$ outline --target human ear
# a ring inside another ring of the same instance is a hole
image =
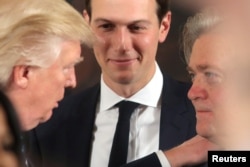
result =
[[[84,8],[83,13],[83,17],[87,23],[90,23],[90,18],[88,13]]]
[[[26,88],[28,84],[29,79],[30,67],[25,65],[17,65],[19,66],[15,66],[13,70],[13,82],[18,86],[22,88]]]
[[[167,36],[170,29],[171,19],[171,12],[168,11],[163,18],[160,24],[159,38],[159,42],[161,43],[164,42]]]

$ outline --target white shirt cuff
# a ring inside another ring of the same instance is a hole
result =
[[[160,150],[156,152],[158,158],[162,166],[163,167],[171,167],[171,166],[167,158],[164,153]]]

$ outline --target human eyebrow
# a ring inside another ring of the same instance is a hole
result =
[[[208,65],[198,65],[197,68],[199,71],[204,71],[212,67]]]
[[[202,65],[195,66],[195,68],[191,67],[192,66],[187,66],[186,69],[190,76],[193,77],[194,77],[195,73],[199,72],[203,72],[212,67],[209,67],[211,66],[204,64],[200,64]]]
[[[189,66],[187,66],[186,69],[188,73],[188,75],[190,78],[192,82],[193,82],[195,75],[194,70]]]
[[[197,69],[197,70],[202,72],[203,71],[207,70],[208,69],[213,67],[205,64],[203,65],[199,65],[194,68]],[[188,66],[186,68],[187,71],[195,71],[192,67]]]
[[[148,24],[149,26],[150,22],[148,20],[142,19],[138,19],[140,20],[134,20],[128,23],[128,25],[137,24]],[[115,22],[108,19],[102,18],[98,18],[93,21],[93,22],[97,24],[104,23],[111,23]]]
[[[132,21],[131,24],[142,24],[149,25],[151,23],[147,20],[142,19],[140,20]]]
[[[111,23],[113,22],[107,19],[102,18],[98,18],[93,21],[95,24],[107,23]]]
[[[84,57],[79,57],[75,62],[74,64],[76,65],[83,61],[84,59]]]
[[[81,57],[79,58],[73,62],[69,64],[68,64],[63,68],[70,68],[75,66],[84,60],[84,57]]]
[[[146,20],[136,20],[138,21],[134,21],[129,24],[128,27],[132,29],[140,29],[138,30],[142,29],[146,29],[150,26],[150,22]]]
[[[193,69],[189,66],[187,66],[186,69],[188,72],[193,71]]]

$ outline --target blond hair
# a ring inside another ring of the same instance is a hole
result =
[[[1,0],[0,3],[0,77],[0,87],[5,87],[9,80],[14,66],[19,65],[28,65],[42,67],[47,67],[51,65],[54,60],[58,57],[61,51],[61,44],[65,41],[79,41],[84,44],[91,46],[94,40],[94,35],[80,13],[76,10],[64,0]]]

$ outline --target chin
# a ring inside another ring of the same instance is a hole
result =
[[[130,76],[121,76],[117,78],[117,82],[124,85],[129,84],[133,81],[134,78]]]
[[[197,134],[198,134],[203,137],[206,138],[210,138],[208,137],[212,134],[210,134],[210,130],[206,128],[208,127],[201,126],[197,126],[196,128]]]
[[[26,125],[22,126],[22,130],[27,131],[31,130],[38,126],[39,122],[38,121],[34,122],[32,124],[28,125]]]
[[[51,118],[53,113],[51,109],[44,117],[42,117],[40,122],[42,123],[46,122]]]

